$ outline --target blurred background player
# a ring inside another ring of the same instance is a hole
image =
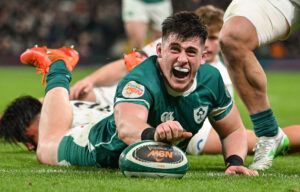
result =
[[[172,14],[172,0],[122,0],[122,18],[124,23],[124,27],[130,43],[131,48],[140,49],[144,46],[147,38],[147,34],[152,34],[150,40],[152,41],[160,37],[161,37],[161,25],[164,19],[168,16]]]
[[[225,23],[222,29],[220,40],[224,58],[235,87],[247,108],[254,127],[255,134],[259,137],[255,150],[255,154],[253,163],[250,167],[253,169],[260,170],[268,169],[272,164],[276,152],[284,150],[283,144],[285,143],[287,138],[281,130],[275,117],[271,109],[267,93],[267,78],[253,51],[255,49],[261,45],[269,43],[278,40],[287,38],[290,33],[294,30],[299,21],[300,0],[281,0],[273,1],[265,0],[255,1],[233,0],[227,9],[224,18]]]

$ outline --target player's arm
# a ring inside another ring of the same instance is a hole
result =
[[[128,145],[136,142],[140,140],[141,140],[141,135],[144,129],[151,127],[147,122],[148,114],[148,110],[145,106],[137,104],[131,103],[121,102],[123,103],[118,103],[115,107],[114,112],[114,116],[116,124],[118,135],[120,139]]]
[[[229,113],[222,119],[211,123],[219,135],[222,143],[222,148],[225,161],[227,167],[225,173],[228,174],[238,174],[253,175],[257,175],[257,172],[252,170],[247,169],[243,164],[247,153],[247,135],[246,130],[243,124],[238,111],[235,105],[234,105]]]
[[[131,144],[140,140],[143,139],[168,142],[175,143],[183,139],[192,137],[192,133],[185,131],[180,124],[176,121],[170,121],[164,122],[160,124],[155,128],[151,127],[151,125],[147,124],[148,115],[148,111],[146,107],[142,105],[132,103],[128,103],[124,102],[125,103],[120,103],[115,106],[115,111],[114,115],[118,132],[119,138],[127,144]],[[145,136],[147,138],[141,138]]]
[[[83,79],[77,82],[71,87],[70,94],[70,99],[74,100],[79,98],[85,94],[89,93],[93,88],[93,87],[110,86],[115,84],[127,74],[127,70],[125,65],[124,64],[124,59],[121,59],[114,61],[105,65],[94,72]]]

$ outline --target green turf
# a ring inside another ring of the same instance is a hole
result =
[[[189,156],[189,170],[183,179],[133,179],[126,178],[117,170],[91,168],[73,167],[54,167],[39,164],[36,160],[34,153],[29,153],[22,147],[17,147],[6,144],[0,143],[0,191],[92,191],[129,191],[145,192],[156,191],[172,192],[183,191],[264,191],[291,191],[295,192],[300,191],[300,159],[299,154],[291,155],[283,157],[279,157],[275,160],[272,168],[267,171],[261,172],[261,177],[251,178],[243,176],[227,176],[223,175],[224,167],[221,155],[205,155],[197,157],[193,156]],[[270,100],[274,111],[277,116],[281,126],[285,126],[291,124],[299,124],[300,110],[300,104],[299,100],[300,90],[299,84],[300,72],[288,72],[284,73],[274,72],[268,74]],[[18,96],[28,94],[38,97],[43,96],[43,88],[40,84],[41,77],[36,75],[33,69],[27,67],[23,68],[6,68],[0,67],[0,114],[2,113],[5,106],[13,99]],[[77,69],[74,74],[74,80],[79,79],[93,70],[94,67],[87,69]],[[251,127],[246,111],[239,100],[237,100],[240,110],[247,127]],[[252,157],[247,158],[246,164],[251,163]]]

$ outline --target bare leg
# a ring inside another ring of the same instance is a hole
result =
[[[286,127],[282,129],[284,133],[288,136],[289,140],[289,153],[299,152],[300,150],[300,125],[292,125]],[[203,154],[220,154],[222,153],[221,144],[219,137],[214,129],[211,129],[210,133],[206,142],[203,149]],[[248,154],[253,154],[253,148],[254,148],[258,138],[256,137],[255,133],[251,130],[247,130],[247,136],[248,150]]]
[[[72,119],[72,112],[71,107],[69,101],[69,97],[68,92],[65,88],[57,87],[50,90],[46,95],[44,99],[43,107],[42,108],[40,121],[39,128],[39,138],[37,152],[37,156],[40,162],[47,164],[53,165],[57,165],[57,151],[59,143],[62,138],[69,129],[71,125]]]
[[[300,150],[300,125],[293,125],[291,126],[290,126],[283,128],[284,133],[288,136],[289,140],[289,151],[287,152],[299,152]]]
[[[222,152],[222,147],[220,139],[218,135],[214,129],[211,129],[210,133],[204,146],[203,150],[203,154],[221,154]],[[253,149],[257,140],[257,138],[252,130],[247,130],[247,136],[248,154],[253,154]]]
[[[253,51],[258,45],[258,41],[257,37],[256,30],[252,24],[246,18],[242,17],[232,17],[229,21],[225,23],[221,32],[221,42],[222,51],[224,55],[225,62],[228,66],[229,73],[231,77],[235,87],[248,110],[251,115],[258,112],[264,111],[270,108],[270,106],[267,95],[267,81],[266,76],[262,68],[254,55]],[[243,26],[241,27],[233,27],[235,26]]]
[[[130,42],[132,47],[134,48],[141,49],[144,45],[144,40],[145,42],[148,27],[148,23],[130,21],[130,22],[125,23],[125,29]]]
[[[203,154],[221,154],[222,152],[222,147],[220,139],[216,131],[212,128],[207,139],[203,149]]]
[[[235,87],[247,108],[254,126],[254,130],[259,139],[255,148],[255,154],[253,162],[250,166],[250,169],[261,170],[267,169],[272,166],[272,161],[277,154],[284,152],[287,148],[287,138],[283,132],[277,127],[279,127],[275,117],[270,107],[267,92],[267,78],[261,66],[254,55],[253,51],[259,44],[256,30],[254,26],[250,21],[243,17],[235,16],[228,20],[224,25],[221,32],[220,42],[224,57],[225,62],[228,66],[229,73]]]

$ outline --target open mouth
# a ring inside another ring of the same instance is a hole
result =
[[[172,68],[172,72],[175,77],[178,78],[184,78],[188,76],[190,72],[190,69],[185,68],[177,66],[176,66]]]

